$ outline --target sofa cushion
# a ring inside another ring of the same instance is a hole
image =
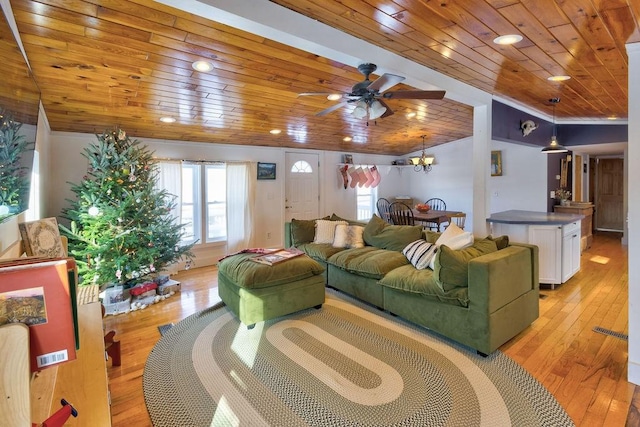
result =
[[[315,237],[313,241],[315,243],[325,243],[332,244],[335,236],[335,227],[339,224],[349,225],[346,221],[317,220],[316,219],[316,224]]]
[[[443,233],[439,232],[436,232],[427,229],[423,231],[425,240],[430,243],[435,243],[441,235]]]
[[[304,251],[307,255],[316,260],[325,262],[333,255],[344,250],[344,248],[337,248],[330,244],[305,243],[298,246],[298,249]]]
[[[366,246],[362,248],[346,249],[331,256],[327,261],[329,263],[347,271],[365,277],[379,279],[392,270],[409,263],[406,257],[400,252],[381,249],[370,246]]]
[[[375,214],[364,229],[363,237],[366,244],[375,247],[400,252],[410,243],[421,238],[422,234],[422,227],[418,225],[414,226],[402,225],[391,225],[387,223]]]
[[[256,254],[238,254],[223,259],[218,265],[219,272],[238,286],[249,289],[255,289],[275,286],[299,280],[316,275],[322,274],[324,269],[319,263],[307,256],[303,255],[269,266],[252,261],[251,258]]]
[[[364,247],[363,234],[364,228],[363,226],[353,225],[338,224],[335,229],[335,234],[332,246],[339,248],[359,248]]]
[[[315,235],[316,220],[305,220],[291,219],[291,237],[293,246],[297,247],[301,244],[306,243],[313,242]],[[331,217],[327,216],[323,218],[327,220]]]
[[[383,277],[378,283],[383,286],[390,288],[397,289],[406,292],[420,294],[430,299],[433,299],[445,303],[464,307],[468,307],[469,302],[468,293],[468,288],[464,288],[460,287],[445,291],[441,288],[435,279],[435,274],[432,270],[428,269],[419,270],[410,265],[406,265],[393,270]]]
[[[413,242],[408,245],[403,249],[403,253],[412,265],[417,269],[424,269],[428,267],[431,260],[435,255],[436,249],[435,243],[430,243],[421,239]]]
[[[446,292],[458,287],[468,287],[468,264],[471,259],[490,253],[497,251],[497,247],[494,241],[487,239],[478,240],[471,246],[463,249],[457,250],[452,249],[445,245],[441,246],[437,252],[434,273],[434,277],[439,286]]]

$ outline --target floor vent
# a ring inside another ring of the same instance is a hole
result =
[[[594,326],[593,331],[619,338],[623,340],[628,341],[628,335],[618,332],[617,332],[607,329],[600,327],[595,327]]]
[[[168,323],[170,324],[166,324],[158,326],[158,329],[161,335],[163,336],[175,325],[172,323]]]

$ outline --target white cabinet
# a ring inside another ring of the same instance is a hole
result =
[[[580,269],[580,256],[581,222],[578,220],[562,225],[516,224],[500,224],[496,223],[492,225],[492,233],[496,235],[507,234],[511,242],[522,242],[537,245],[539,249],[539,282],[553,286],[566,282]]]
[[[565,282],[580,270],[581,235],[580,222],[575,223],[568,224],[563,227],[562,254],[562,283]]]
[[[539,279],[540,283],[557,284],[561,284],[562,268],[562,262],[561,258],[562,250],[562,226],[556,225],[551,226],[539,225],[528,225],[528,243],[538,246],[539,250]]]

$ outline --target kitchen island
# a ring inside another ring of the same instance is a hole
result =
[[[519,242],[533,244],[539,246],[539,282],[551,285],[552,290],[556,285],[566,282],[580,269],[581,235],[581,221],[585,216],[577,214],[556,213],[516,210],[510,210],[491,214],[486,220],[490,226],[492,236],[508,235],[511,242]]]

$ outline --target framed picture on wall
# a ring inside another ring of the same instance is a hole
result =
[[[276,163],[269,163],[257,162],[257,180],[276,180]]]
[[[491,152],[491,176],[502,176],[502,164],[501,151],[497,150]]]

